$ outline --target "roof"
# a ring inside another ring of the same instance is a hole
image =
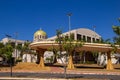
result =
[[[100,38],[101,36],[94,31],[91,30],[86,28],[78,28],[80,29],[76,29],[76,32],[80,34],[92,37]]]
[[[44,31],[40,29],[41,30],[36,31],[34,34],[34,36],[40,35],[45,36],[47,35],[45,31],[44,33]]]
[[[69,33],[69,31],[62,34],[64,35],[69,34],[71,31],[71,33],[75,33],[87,36],[92,37],[96,37],[94,38],[100,39],[101,37],[99,34],[94,31],[91,30],[86,28],[78,28],[80,29],[75,29],[70,31]],[[48,40],[52,40],[56,38],[58,36],[55,36],[48,38]]]
[[[76,47],[76,51],[90,51],[103,52],[108,52],[113,50],[113,46],[112,48],[110,44],[106,44],[92,43],[86,43],[84,44],[82,45],[84,46],[77,48]],[[58,48],[59,46],[59,44],[54,41],[41,41],[39,42],[35,42],[30,44],[30,48],[33,49],[37,50],[38,49],[46,49],[46,50],[50,48],[51,47]],[[120,49],[118,45],[116,45],[117,49],[117,51],[115,51],[120,53]]]

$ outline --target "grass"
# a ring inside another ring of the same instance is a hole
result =
[[[96,64],[75,64],[75,69],[72,71],[79,71],[77,72],[81,71],[79,72],[83,71],[84,73],[84,71],[89,72],[93,72],[95,71],[102,72],[100,71],[105,72],[120,72],[120,64],[114,65],[113,65],[115,69],[113,70],[109,70],[109,71],[104,68],[103,66],[99,66]],[[13,71],[30,71],[34,72],[47,71],[51,71],[51,67],[50,69],[51,65],[49,65],[45,66],[47,67],[41,68],[37,65],[39,64],[33,63],[28,63],[24,62],[26,63],[20,62],[22,63],[19,63],[15,66],[12,67]],[[0,71],[10,71],[10,67],[0,67]],[[63,66],[65,65],[55,64],[51,66],[62,68],[65,68]],[[70,71],[72,70],[68,70],[66,71]]]
[[[45,70],[49,71],[51,69],[48,67],[41,68],[37,66],[39,65],[35,63],[28,63],[24,62],[26,63],[20,62],[22,63],[18,63],[17,65],[12,67],[12,70],[15,71],[31,71],[35,72],[33,71],[38,72],[43,70],[47,71]],[[0,71],[10,71],[10,67],[2,67],[1,66]]]

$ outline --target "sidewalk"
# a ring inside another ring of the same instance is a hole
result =
[[[109,79],[98,79],[94,78],[92,79],[86,79],[88,78],[84,79],[86,78],[80,79],[62,79],[58,78],[60,79],[56,78],[58,79],[51,78],[47,79],[43,78],[24,78],[26,77],[21,78],[13,77],[15,78],[7,77],[0,77],[0,80],[111,80]]]
[[[78,68],[71,70],[66,70],[66,73],[69,74],[86,74],[95,75],[93,74],[98,75],[120,75],[120,70],[111,70],[109,71],[105,69],[76,69]],[[64,68],[61,68],[51,67],[51,69],[50,73],[64,73]]]
[[[69,70],[67,68],[66,73],[69,74],[86,74],[95,75],[93,74],[100,75],[120,75],[120,70],[114,69],[116,70],[111,70],[109,71],[105,69],[81,69],[75,68],[77,69]],[[23,73],[21,72],[25,73],[23,72],[34,73],[62,73],[63,75],[64,71],[64,68],[60,67],[49,67],[49,69],[47,70],[39,70],[41,71],[37,70],[39,71],[25,70],[12,70],[12,72],[18,72],[19,74],[19,72]],[[0,72],[10,72],[10,69],[6,70],[8,69],[4,70],[1,70]]]
[[[81,74],[96,75],[120,75],[120,64],[115,66],[116,69],[112,70],[109,70],[109,71],[100,66],[99,66],[95,64],[78,64],[80,65],[76,65],[75,64],[76,68],[72,70],[68,70],[67,68],[66,73],[67,74]],[[64,67],[60,65],[57,65],[47,66],[44,68],[40,68],[36,65],[38,64],[28,63],[20,63],[22,64],[18,64],[18,66],[15,66],[12,68],[12,72],[23,73],[27,72],[28,73],[52,73],[57,74],[58,73],[63,74],[64,72]],[[0,66],[0,72],[10,72],[10,67],[5,68],[1,68]]]
[[[120,70],[119,69],[115,70],[108,71],[105,69],[92,69],[86,68],[88,69],[80,68],[76,68],[72,70],[67,70],[66,74],[67,73],[68,74],[72,74],[79,75],[80,73],[80,75],[84,74],[89,75],[120,75]],[[59,78],[55,79],[57,78],[46,78],[36,77],[34,78],[30,77],[26,77],[23,76],[19,77],[0,77],[0,80],[111,80],[107,78],[106,79],[102,79],[94,78],[90,79],[79,77],[81,78],[68,78],[70,79]],[[43,73],[58,74],[64,74],[64,68],[62,67],[55,67],[51,66],[53,67],[49,67],[49,69],[42,70],[38,71],[24,70],[13,70],[13,72],[21,73],[25,73],[25,72],[34,74],[35,73]],[[5,70],[7,71],[0,71],[1,72],[10,72],[10,70]]]
[[[94,69],[86,68],[88,69],[84,68],[86,69],[82,68],[76,68],[72,70],[67,70],[69,69],[66,70],[68,74],[88,74],[86,73],[91,74],[107,74],[110,75],[108,74],[116,75],[120,75],[120,69],[109,70],[103,69]],[[62,67],[47,67],[47,69],[39,70],[14,70],[13,68],[13,72],[28,72],[32,73],[36,72],[41,73],[64,73],[64,68]],[[0,69],[0,72],[10,72],[10,68],[6,68],[4,69]]]

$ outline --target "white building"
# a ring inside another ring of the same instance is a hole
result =
[[[69,36],[70,33],[74,35],[74,40],[83,40],[83,41],[92,43],[93,42],[97,42],[101,40],[101,36],[94,31],[91,30],[86,28],[78,28],[80,29],[75,29],[68,32],[63,33],[62,35],[67,36]],[[53,37],[46,39],[49,40],[55,40],[56,36],[53,36]]]
[[[5,44],[9,42],[11,43],[14,48],[16,47],[14,46],[21,45],[19,46],[24,46],[24,43],[27,41],[13,39],[11,38],[4,38],[0,41],[4,44]],[[14,49],[14,53],[13,51],[12,55],[14,58],[18,58],[20,55],[20,51],[19,51],[16,49]]]
[[[101,40],[101,36],[95,32],[89,29],[84,28],[80,28],[78,29],[72,30],[68,32],[62,33],[62,36],[68,37],[70,33],[71,35],[72,33],[74,40],[78,40],[87,42],[92,43],[93,42],[97,42]],[[34,33],[33,42],[46,41],[55,41],[57,37],[58,36],[52,36],[54,37],[47,38],[47,35],[45,31],[44,33],[44,31],[40,29],[41,30],[39,30]],[[50,52],[45,52],[44,57],[45,62],[49,62],[47,61],[51,58],[55,58],[53,56],[53,52],[48,51]],[[58,63],[66,62],[65,61],[67,60],[64,58],[59,58],[57,59]],[[65,52],[62,52],[63,55]]]
[[[101,41],[101,36],[97,33],[96,32],[86,28],[78,28],[80,29],[75,29],[68,32],[62,33],[62,36],[68,37],[71,33],[73,36],[74,40],[78,40],[90,43],[98,42]],[[33,42],[46,41],[55,41],[57,37],[58,36],[52,36],[54,37],[47,38],[47,35],[45,31],[44,33],[44,31],[40,29],[41,30],[36,31],[34,34]],[[53,56],[53,52],[47,51],[46,51],[44,55],[45,64],[46,63],[50,61],[47,61],[51,58],[55,58]],[[104,56],[100,54],[98,58],[98,60],[100,63],[100,65],[105,64],[106,64],[106,60],[105,62],[104,59],[106,56],[104,58]],[[87,55],[86,59],[88,59],[89,60],[88,58],[92,57],[92,55],[91,57],[89,53],[91,52],[86,52],[86,54],[81,55],[81,59],[83,59],[85,63],[85,55],[86,57]],[[58,63],[62,63],[66,61],[66,59],[64,58],[59,59],[61,58],[59,58],[57,59]],[[115,55],[112,55],[112,62],[114,64],[119,60],[114,58],[116,57],[113,57]],[[90,59],[90,60],[94,60],[95,59]],[[77,57],[79,56],[76,54],[74,54],[78,56]],[[64,54],[64,52],[61,53]]]
[[[3,38],[0,42],[2,42],[4,44],[8,43],[9,41],[14,48],[14,50],[12,54],[12,57],[16,59],[20,58],[20,53],[22,52],[18,50],[14,47],[18,45],[19,45],[23,47],[25,42],[27,42],[27,41],[15,39],[9,38]],[[22,59],[23,62],[36,62],[37,59],[35,55],[34,57],[34,54],[29,54],[25,53],[27,54],[23,54]]]

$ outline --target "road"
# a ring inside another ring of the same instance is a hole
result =
[[[21,72],[17,73],[19,72],[15,72],[11,74],[13,75],[11,76],[15,77],[19,77],[22,78],[20,77],[33,78],[63,78],[66,76],[62,73],[31,73],[25,72],[19,73]],[[72,78],[76,79],[74,78],[79,79],[77,78],[82,79],[97,79],[110,80],[120,80],[120,75],[105,75],[91,74],[68,74],[66,75],[68,79],[72,79]],[[8,72],[0,72],[0,77],[10,77],[10,73]]]

